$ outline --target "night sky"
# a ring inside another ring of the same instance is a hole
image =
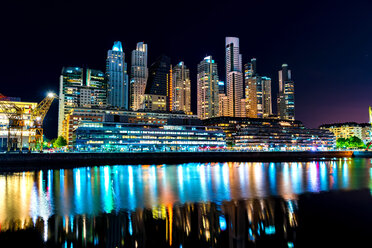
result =
[[[274,110],[278,86],[278,71],[283,63],[287,63],[292,71],[292,76],[295,83],[296,119],[301,120],[307,127],[316,127],[324,123],[344,122],[349,121],[368,122],[368,106],[372,104],[372,1],[267,1],[263,0],[249,1],[224,1],[223,5],[214,1],[89,1],[9,1],[0,4],[1,37],[0,41],[1,75],[1,84],[0,91],[3,95],[20,97],[25,101],[41,101],[49,90],[58,92],[60,72],[63,66],[87,66],[91,68],[105,70],[105,59],[115,40],[121,40],[127,57],[126,61],[130,67],[130,55],[137,42],[142,41],[148,44],[150,65],[161,53],[171,57],[173,65],[183,60],[191,71],[193,110],[196,114],[196,65],[207,55],[212,55],[218,64],[220,80],[225,80],[224,49],[226,35],[240,37],[240,50],[243,56],[243,63],[247,63],[253,56],[257,58],[258,74],[272,78]],[[56,137],[58,105],[55,101],[45,120],[46,136],[50,138]]]

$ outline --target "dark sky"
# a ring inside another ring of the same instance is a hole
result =
[[[275,100],[278,86],[278,71],[283,63],[289,64],[295,84],[296,98],[296,119],[303,121],[307,127],[316,127],[324,123],[352,121],[368,122],[368,106],[372,104],[371,94],[372,90],[372,1],[284,1],[247,0],[237,1],[231,0],[220,3],[202,0],[196,1],[125,1],[59,1],[47,0],[42,1],[9,1],[0,4],[0,28],[1,83],[0,92],[5,95],[21,97],[24,101],[41,101],[49,89],[58,92],[60,72],[63,66],[80,66],[85,65],[91,68],[104,70],[107,50],[111,48],[115,40],[121,40],[127,57],[126,62],[130,64],[130,54],[138,41],[146,41],[149,49],[149,64],[162,53],[171,57],[173,65],[182,59],[191,70],[193,102],[193,110],[196,110],[196,65],[207,55],[212,55],[218,63],[221,81],[225,79],[224,66],[224,44],[226,35],[239,37],[243,63],[248,62],[253,56],[257,58],[258,73],[272,78],[273,95]],[[56,136],[58,105],[55,101],[45,120],[47,137]]]

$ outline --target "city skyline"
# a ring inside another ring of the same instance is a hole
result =
[[[271,3],[272,7],[266,12],[269,17],[267,21],[263,20],[251,28],[258,36],[248,38],[241,24],[231,27],[227,24],[241,20],[244,16],[241,10],[237,10],[233,17],[226,11],[226,18],[216,19],[216,23],[205,37],[201,37],[194,22],[189,22],[182,34],[174,31],[175,23],[170,35],[165,36],[165,30],[159,29],[157,35],[144,24],[141,31],[138,27],[129,27],[119,32],[108,26],[107,35],[101,35],[102,39],[88,41],[83,36],[73,40],[64,38],[58,41],[57,31],[47,29],[50,24],[40,21],[47,17],[58,27],[70,26],[73,22],[68,20],[60,22],[49,13],[54,13],[57,18],[67,7],[54,5],[35,8],[36,13],[41,14],[35,20],[25,21],[30,16],[25,5],[9,5],[12,14],[15,9],[24,15],[16,15],[10,19],[17,20],[14,29],[5,28],[4,32],[10,38],[2,43],[3,49],[9,47],[23,47],[22,52],[25,62],[15,68],[10,66],[19,53],[19,49],[5,49],[3,66],[4,84],[8,84],[2,93],[11,96],[20,97],[25,101],[40,101],[48,90],[58,91],[58,77],[63,66],[86,66],[104,71],[106,54],[115,40],[123,41],[123,49],[128,57],[137,42],[142,40],[150,46],[149,55],[149,64],[162,53],[171,57],[173,64],[183,60],[190,70],[193,112],[195,112],[196,73],[195,69],[200,60],[208,54],[212,55],[219,65],[220,80],[224,81],[224,37],[229,36],[240,37],[240,52],[243,56],[242,63],[247,63],[253,57],[257,58],[259,74],[270,77],[272,82],[272,99],[275,103],[277,91],[278,73],[282,64],[287,63],[293,71],[293,79],[296,84],[296,119],[303,121],[308,127],[316,127],[324,123],[344,122],[348,121],[367,122],[368,118],[367,108],[370,102],[367,94],[372,87],[368,83],[372,78],[368,68],[372,65],[368,55],[372,52],[368,45],[371,37],[361,30],[369,30],[368,15],[362,14],[371,7],[368,3],[356,4],[350,8],[346,6],[336,6],[327,1],[321,7],[311,3],[305,7],[299,3],[286,2],[282,3]],[[46,117],[47,135],[56,131],[49,126],[56,126],[58,104],[53,104],[51,111]],[[211,7],[214,11],[205,13],[216,17],[232,7],[218,4]],[[252,19],[266,8],[258,3],[250,3]],[[105,24],[104,20],[100,19],[93,22],[86,27],[89,32],[99,21]],[[86,13],[77,11],[81,14],[76,21],[80,24]],[[205,4],[191,13],[200,14]],[[150,3],[145,8],[147,13],[155,5]],[[84,6],[76,4],[77,10],[82,10]],[[177,25],[185,25],[187,21],[181,20]],[[51,32],[48,38],[43,34],[47,30]],[[285,13],[295,13],[290,17],[285,17]],[[268,39],[259,38],[264,34],[268,35]],[[271,21],[279,17],[277,25]],[[138,21],[143,25],[148,18]],[[185,11],[190,10],[191,6],[185,6]],[[31,30],[35,35],[29,39]],[[165,19],[159,19],[160,24],[164,23]],[[279,39],[274,38],[281,32]],[[45,7],[48,11],[40,12]],[[160,10],[160,15],[166,11]],[[15,71],[21,69],[23,73]],[[10,18],[6,15],[1,18]],[[220,27],[223,21],[225,26]]]

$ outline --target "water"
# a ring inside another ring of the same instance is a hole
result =
[[[48,170],[0,174],[0,241],[15,242],[22,242],[22,234],[27,242],[54,247],[239,247],[264,247],[273,243],[277,247],[301,247],[299,236],[306,240],[302,234],[311,224],[306,225],[298,219],[307,220],[300,211],[309,207],[309,196],[303,195],[303,200],[298,196],[304,193],[322,191],[372,189],[372,176],[371,159],[334,159],[308,162],[274,163],[194,163],[175,165],[105,166],[67,170]],[[335,200],[322,205],[327,218],[327,207],[338,200],[331,195]],[[352,200],[352,205],[365,196],[362,191],[361,196]],[[370,203],[368,196],[361,208]],[[321,216],[321,212],[313,216],[309,220]],[[339,210],[336,205],[330,212]],[[342,207],[349,203],[341,202]]]

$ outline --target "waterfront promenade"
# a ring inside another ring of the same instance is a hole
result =
[[[69,168],[104,165],[120,165],[153,164],[174,164],[196,162],[280,162],[303,161],[338,158],[365,157],[372,157],[372,152],[338,151],[330,151],[322,152],[319,151],[315,152],[175,152],[153,153],[148,152],[138,153],[52,153],[12,154],[0,154],[0,170],[7,171],[32,169]]]

